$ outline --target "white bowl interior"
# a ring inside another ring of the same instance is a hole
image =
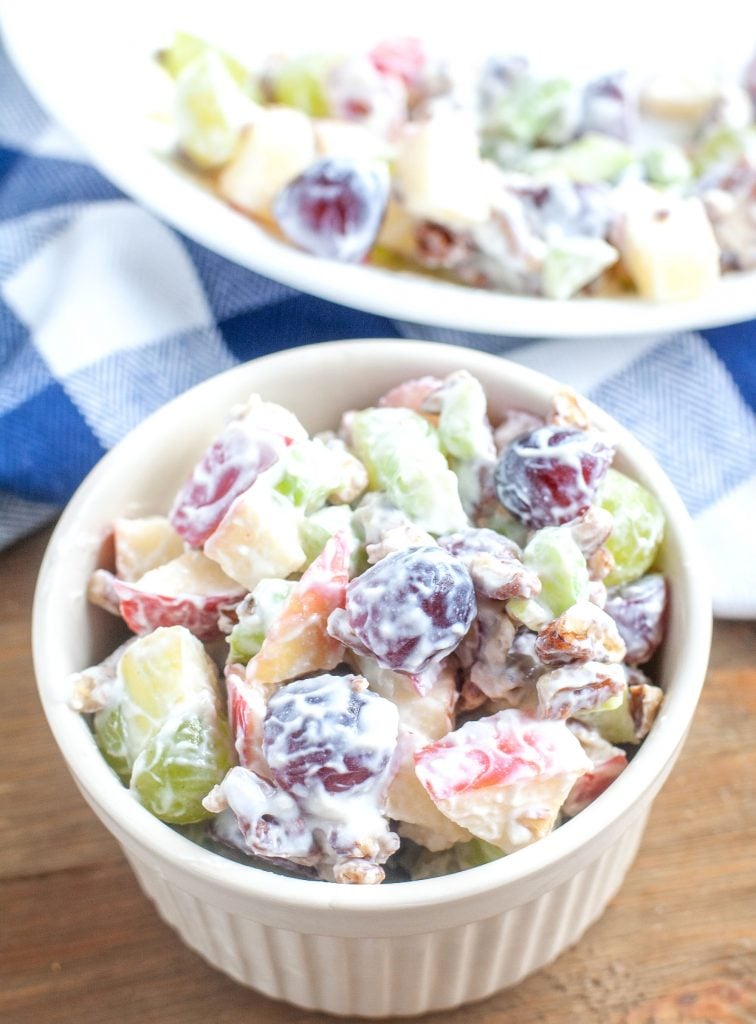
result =
[[[447,918],[453,904],[466,905],[465,913],[483,913],[490,893],[516,888],[518,901],[544,890],[556,876],[577,868],[614,838],[625,822],[643,813],[669,770],[690,725],[707,664],[711,623],[709,597],[689,518],[676,492],[649,453],[603,413],[595,409],[596,424],[611,430],[620,442],[616,465],[652,489],[666,511],[668,529],[661,562],[671,582],[671,612],[657,675],[666,692],[663,710],[630,767],[586,810],[537,844],[502,860],[446,878],[373,887],[353,887],[287,878],[235,863],[200,848],[158,821],[133,800],[101,758],[84,719],[67,707],[68,675],[100,659],[115,646],[117,621],[86,603],[87,578],[98,561],[109,524],[115,516],[163,512],[232,405],[255,391],[294,410],[310,431],[336,426],[341,411],[368,405],[391,385],[425,373],[444,374],[462,366],[482,380],[494,419],[512,405],[543,413],[556,386],[549,378],[481,352],[425,342],[372,340],[329,343],[290,350],[247,363],[195,387],[149,417],[99,463],[69,503],[50,542],[38,580],[33,626],[34,661],[40,695],[51,728],[77,784],[98,814],[125,845],[232,899],[248,898],[258,906],[274,906],[302,924],[301,911],[332,909],[357,916],[364,927],[363,914],[395,920],[407,910],[444,905]]]

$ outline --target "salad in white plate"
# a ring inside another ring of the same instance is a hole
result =
[[[585,80],[543,74],[518,55],[494,55],[478,61],[446,59],[413,38],[386,40],[363,52],[274,55],[249,68],[220,49],[189,33],[179,33],[156,57],[171,83],[175,153],[201,174],[220,197],[302,251],[326,258],[421,272],[486,290],[563,300],[579,295],[608,296],[636,295],[657,302],[689,300],[708,292],[724,274],[756,269],[756,62],[738,77],[705,72],[693,77],[666,72],[640,79],[619,70]]]
[[[310,436],[293,413],[257,395],[233,409],[164,513],[112,522],[113,563],[91,574],[89,600],[120,618],[132,633],[109,658],[72,678],[70,705],[88,717],[103,757],[145,809],[210,848],[261,867],[349,885],[415,879],[456,871],[525,849],[591,803],[623,771],[652,725],[664,692],[646,673],[663,638],[668,585],[655,563],[664,532],[664,516],[651,492],[612,466],[614,447],[571,391],[558,392],[545,419],[515,408],[492,426],[483,387],[466,371],[411,379],[392,389],[371,407],[348,411],[330,432]]]

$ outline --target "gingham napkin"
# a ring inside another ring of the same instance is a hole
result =
[[[52,519],[93,464],[144,416],[184,389],[239,362],[294,345],[347,337],[418,337],[482,348],[544,371],[576,387],[616,417],[656,454],[693,514],[708,559],[717,615],[756,618],[756,324],[644,339],[548,340],[534,342],[431,328],[367,314],[307,296],[233,264],[189,240],[128,199],[92,168],[73,142],[42,113],[0,48],[0,546],[6,546]]]

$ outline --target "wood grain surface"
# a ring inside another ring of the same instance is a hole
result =
[[[0,554],[0,776],[2,839],[0,850],[0,1020],[6,1024],[241,1024],[313,1024],[333,1019],[276,1003],[241,987],[205,964],[160,920],[137,885],[116,844],[78,795],[49,733],[36,696],[30,652],[30,612],[34,583],[47,536],[44,531]],[[685,751],[655,804],[639,855],[620,894],[577,946],[520,985],[482,1003],[425,1018],[453,1024],[737,1024],[756,1023],[756,623],[717,622],[707,683]]]

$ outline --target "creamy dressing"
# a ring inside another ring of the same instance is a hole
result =
[[[255,396],[238,408],[174,504],[190,530],[212,530],[201,545],[129,582],[98,569],[91,594],[146,635],[73,680],[72,706],[85,713],[118,714],[108,723],[111,763],[126,761],[135,795],[168,822],[186,802],[185,786],[206,786],[203,809],[217,815],[212,831],[222,842],[278,865],[294,865],[323,879],[362,884],[381,882],[384,862],[399,848],[398,831],[435,851],[479,837],[507,852],[537,840],[555,826],[560,812],[576,813],[620,772],[628,760],[603,734],[622,743],[642,740],[658,708],[662,692],[624,662],[644,657],[659,641],[667,589],[658,573],[607,592],[603,580],[615,564],[608,547],[628,525],[595,503],[595,481],[585,480],[586,439],[600,470],[613,453],[604,436],[589,430],[570,440],[575,405],[567,400],[553,414],[568,418],[567,443],[552,448],[554,422],[511,444],[531,469],[554,460],[575,480],[567,503],[550,493],[547,514],[572,519],[528,533],[525,523],[513,522],[519,544],[494,530],[472,527],[464,512],[511,524],[493,489],[496,448],[533,417],[516,414],[495,434],[487,420],[483,390],[464,370],[443,380],[421,377],[389,391],[379,407],[344,417],[342,436],[311,440],[292,414]],[[200,641],[221,617],[233,647],[225,672],[234,766],[227,770],[217,674]],[[362,493],[369,472],[349,449],[358,434],[369,448],[365,464],[388,489]],[[309,510],[323,518],[324,547],[303,547]],[[520,476],[506,479],[517,503],[528,497]],[[330,674],[340,660],[357,670],[364,675]]]

